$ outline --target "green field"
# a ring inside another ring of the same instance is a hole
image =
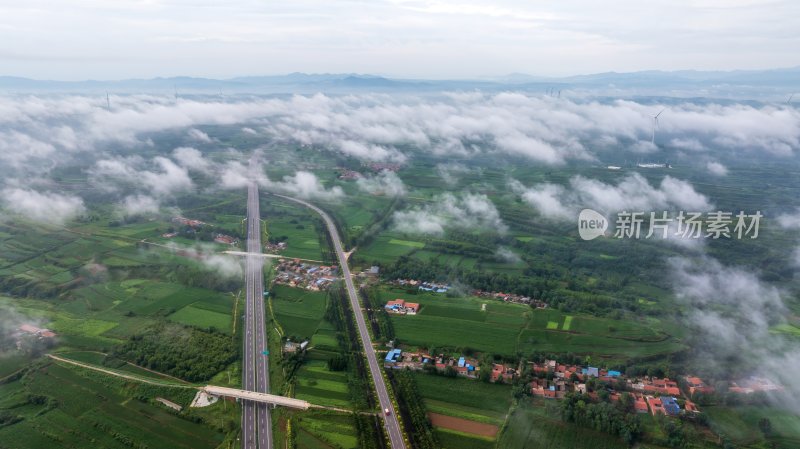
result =
[[[620,440],[606,434],[564,423],[557,418],[552,418],[556,413],[546,411],[543,406],[533,406],[524,401],[515,410],[509,420],[506,431],[501,435],[498,446],[507,449],[543,448],[550,449],[624,449],[629,447]]]
[[[19,381],[0,386],[0,410],[24,419],[18,423],[0,428],[0,440],[4,446],[25,449],[89,447],[123,448],[138,445],[153,448],[216,448],[222,441],[224,435],[207,426],[189,421],[162,406],[132,398],[134,394],[157,395],[166,397],[185,406],[193,393],[186,394],[177,389],[178,395],[163,389],[149,388],[137,393],[133,390],[125,390],[124,384],[96,374],[51,364],[37,370],[24,384]],[[54,400],[52,408],[29,402],[32,395]]]
[[[414,248],[420,248],[420,249],[425,247],[425,243],[423,242],[412,241],[395,239],[392,239],[388,242],[392,244],[406,246]]]
[[[715,431],[729,439],[737,445],[748,446],[756,446],[763,445],[766,439],[758,426],[759,419],[768,418],[772,426],[773,433],[767,444],[775,444],[775,447],[786,449],[800,447],[800,417],[788,411],[772,408],[752,406],[739,406],[730,408],[716,407],[708,407],[704,410],[708,415],[711,428]]]
[[[416,316],[402,315],[390,315],[397,336],[404,344],[423,348],[431,346],[459,349],[470,349],[499,355],[512,355],[519,351],[568,352],[597,355],[610,361],[623,360],[630,357],[666,354],[680,350],[683,346],[676,338],[667,333],[661,322],[655,319],[627,320],[618,320],[581,315],[566,315],[556,310],[544,309],[532,309],[525,305],[511,304],[483,298],[462,297],[454,298],[439,294],[421,293],[411,295],[402,290],[386,288],[381,291],[380,302],[400,298],[421,304],[421,310]],[[482,304],[486,304],[486,312],[481,311]]]
[[[214,311],[192,305],[189,305],[170,315],[169,319],[179,323],[202,328],[215,328],[229,333],[232,327],[230,314]]]
[[[491,384],[460,378],[450,378],[428,374],[416,373],[414,376],[420,392],[424,398],[428,411],[466,419],[498,425],[502,424],[511,404],[511,386],[502,384]]]

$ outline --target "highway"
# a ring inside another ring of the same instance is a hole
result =
[[[267,356],[263,354],[267,347],[265,324],[265,310],[263,300],[263,268],[264,258],[259,256],[261,252],[261,240],[259,195],[257,183],[253,181],[248,186],[247,213],[247,249],[245,277],[246,290],[243,379],[244,390],[265,393],[269,393],[269,376]],[[267,404],[243,400],[242,429],[243,440],[242,449],[272,449],[272,431],[270,409]]]
[[[357,291],[356,291],[338,232],[332,219],[321,209],[305,201],[291,197],[275,194],[276,196],[299,203],[317,212],[324,220],[334,246],[343,276],[350,303],[355,315],[358,330],[370,371],[377,393],[381,409],[381,411],[388,409],[392,412],[387,416],[381,413],[384,418],[384,426],[390,439],[392,449],[405,449],[405,444],[397,416],[388,392],[372,343],[361,307]]]

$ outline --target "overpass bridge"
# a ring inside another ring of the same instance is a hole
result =
[[[319,263],[323,263],[322,261],[292,257],[282,255],[262,253],[247,252],[239,251],[227,250],[222,252],[222,254],[237,256],[249,256],[265,258],[276,259],[295,259],[307,262]]]
[[[278,406],[282,406],[295,409],[306,410],[313,406],[307,401],[259,392],[208,385],[200,389],[210,395],[217,396],[228,397]]]

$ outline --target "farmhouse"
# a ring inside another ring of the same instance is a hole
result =
[[[698,377],[694,376],[687,376],[685,379],[687,387],[691,396],[697,393],[709,394],[714,392],[714,388],[706,385],[703,380]]]
[[[385,357],[384,364],[387,367],[393,367],[395,363],[401,360],[402,354],[401,349],[394,349],[389,351]]]
[[[53,338],[57,335],[48,329],[39,328],[35,326],[28,324],[24,324],[18,327],[18,331],[21,333],[38,337],[40,339],[44,339]]]
[[[755,392],[778,391],[784,390],[782,386],[778,385],[766,378],[753,376],[747,379],[736,382],[732,382],[728,392],[734,393],[747,394],[751,394]]]
[[[680,412],[680,407],[675,397],[665,396],[661,398],[662,405],[667,414],[671,416],[677,416]]]
[[[659,378],[651,378],[649,379],[644,379],[637,383],[631,383],[631,388],[637,391],[642,391],[650,393],[656,393],[661,395],[680,396],[680,390],[676,382],[666,378],[663,379]]]
[[[236,244],[237,243],[237,239],[231,236],[222,234],[216,234],[213,240],[217,243],[232,245]]]
[[[637,413],[648,413],[649,409],[647,404],[644,398],[641,394],[637,393],[634,396],[634,407]]]
[[[171,222],[194,228],[197,228],[206,224],[206,223],[198,220],[185,218],[185,217],[178,216],[173,218]]]
[[[490,376],[491,382],[496,382],[502,379],[502,382],[509,383],[514,380],[517,375],[517,370],[509,366],[502,364],[493,364],[492,368],[491,377]]]
[[[292,342],[291,340],[287,340],[283,347],[283,353],[294,353],[302,351],[307,347],[309,341],[304,341],[300,343]]]
[[[413,303],[407,302],[402,299],[396,299],[392,301],[388,301],[384,307],[389,312],[400,314],[416,315],[419,310],[421,306],[417,303]]]
[[[663,406],[661,398],[652,396],[647,396],[646,399],[649,406],[651,414],[655,416],[659,414],[666,415],[666,412]]]

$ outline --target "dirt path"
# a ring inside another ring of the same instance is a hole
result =
[[[139,382],[158,386],[176,388],[186,388],[197,389],[198,387],[191,385],[176,385],[171,383],[161,382],[153,380],[141,378],[133,375],[129,375],[106,369],[84,363],[61,357],[51,354],[47,354],[48,357],[54,360],[107,374],[126,379]]]
[[[483,423],[465,419],[448,416],[435,413],[428,413],[429,418],[434,426],[457,431],[465,433],[494,438],[497,434],[499,429],[496,425]]]

